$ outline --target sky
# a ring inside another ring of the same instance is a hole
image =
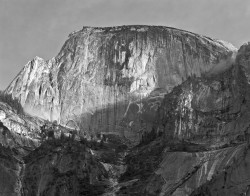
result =
[[[5,89],[27,62],[37,56],[47,60],[57,55],[60,49],[67,38],[69,33],[75,30],[79,30],[84,26],[104,26],[127,25],[139,24],[143,25],[158,25],[174,27],[190,31],[211,37],[221,39],[230,42],[238,48],[244,43],[250,40],[250,0],[0,0],[0,90]]]

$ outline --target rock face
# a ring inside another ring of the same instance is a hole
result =
[[[153,93],[158,96],[169,92],[176,86],[180,84],[190,76],[199,76],[213,75],[225,71],[231,66],[235,56],[236,49],[232,45],[222,41],[212,39],[189,32],[167,27],[137,26],[121,26],[119,27],[99,28],[85,27],[81,30],[70,34],[68,39],[57,56],[51,60],[47,61],[37,57],[28,63],[8,87],[5,92],[19,98],[26,111],[31,114],[50,120],[56,120],[62,124],[74,127],[79,127],[89,133],[102,132],[113,132],[123,135],[132,140],[139,140],[138,130],[144,129],[143,123],[131,121],[135,114],[140,115],[141,111],[146,110],[139,100],[147,98]]]
[[[51,138],[38,147],[35,143],[40,124],[36,118],[17,116],[9,106],[0,103],[0,129],[4,135],[0,137],[0,170],[9,180],[0,180],[0,191],[6,195],[92,195],[171,196],[250,195],[249,171],[250,161],[250,43],[243,45],[238,51],[230,44],[188,32],[166,27],[134,26],[102,28],[85,27],[80,31],[72,33],[57,56],[48,62],[37,57],[28,63],[5,91],[20,99],[27,112],[50,120],[58,120],[61,124],[80,128],[80,137],[83,131],[92,134],[105,131],[98,143],[93,136],[91,140],[75,140],[71,137]],[[35,151],[18,150],[19,146],[29,146]]]
[[[249,175],[250,123],[249,125],[250,114],[249,110],[250,104],[250,86],[248,82],[249,56],[249,43],[240,48],[234,65],[226,71],[212,76],[202,77],[191,77],[183,83],[173,89],[171,93],[165,95],[158,109],[155,120],[156,120],[151,133],[143,133],[141,144],[127,156],[128,169],[121,180],[125,181],[137,178],[137,182],[124,189],[120,190],[120,194],[135,195],[173,195],[177,196],[200,195],[204,196],[213,195],[249,195],[249,185],[250,187]]]
[[[1,135],[0,140],[0,144],[5,147],[9,147],[11,148],[15,147],[20,148],[20,147],[35,148],[39,146],[40,144],[40,127],[39,127],[43,122],[44,121],[31,117],[18,115],[8,104],[1,102],[0,103],[0,133]]]

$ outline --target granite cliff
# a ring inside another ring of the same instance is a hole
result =
[[[85,27],[79,31],[71,33],[57,56],[49,61],[37,57],[28,63],[8,87],[5,92],[19,98],[26,111],[32,115],[38,116],[52,121],[56,120],[61,124],[79,128],[91,133],[100,132],[115,132],[132,140],[138,141],[138,130],[144,127],[130,119],[135,117],[129,115],[129,111],[139,114],[144,108],[139,101],[148,97],[152,92],[162,95],[169,92],[176,86],[180,84],[190,76],[198,76],[211,75],[225,70],[232,65],[236,50],[232,45],[222,41],[216,40],[178,29],[163,27],[141,26],[119,26],[121,27],[99,28]],[[132,103],[137,103],[136,107],[130,109]]]
[[[228,43],[174,28],[146,26],[120,26],[122,27],[99,28],[85,27],[81,30],[71,34],[56,57],[48,61],[37,57],[28,63],[4,92],[19,99],[28,115],[18,116],[8,105],[0,103],[0,119],[5,136],[1,136],[1,159],[3,163],[0,168],[12,178],[0,186],[1,191],[8,195],[64,195],[94,195],[171,196],[250,195],[250,178],[249,174],[250,162],[249,150],[250,144],[250,62],[250,43],[245,44],[238,50]],[[57,120],[61,135],[54,137],[43,139],[40,127],[46,120],[52,121]],[[17,150],[20,146],[30,146],[22,150]],[[77,129],[74,135],[69,127]]]

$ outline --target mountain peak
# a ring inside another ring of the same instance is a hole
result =
[[[133,25],[113,27],[86,27],[71,34],[56,57],[48,61],[36,57],[27,63],[5,92],[20,100],[26,112],[34,116],[38,116],[49,121],[29,116],[20,119],[7,103],[10,99],[3,99],[6,103],[0,103],[0,120],[1,144],[14,147],[14,149],[0,147],[3,155],[0,159],[9,164],[0,164],[0,168],[7,180],[8,190],[6,185],[0,183],[0,190],[6,190],[6,196],[14,190],[19,193],[34,195],[38,194],[47,195],[162,195],[230,195],[248,195],[249,185],[250,104],[250,43],[243,45],[239,51],[230,43],[174,28],[158,26]],[[26,145],[30,147],[27,152],[18,149]],[[40,147],[34,145],[42,143]]]
[[[10,93],[15,97],[19,97],[26,111],[34,115],[51,120],[56,120],[62,124],[76,126],[71,121],[83,121],[83,128],[90,131],[97,130],[102,131],[117,130],[121,129],[120,124],[123,120],[130,102],[137,101],[148,97],[156,89],[161,89],[167,93],[187,79],[190,76],[196,75],[197,77],[210,73],[217,74],[217,70],[227,70],[230,66],[221,66],[220,62],[231,58],[235,48],[230,44],[186,31],[169,27],[140,25],[130,25],[128,26],[104,27],[84,27],[82,30],[73,32],[66,41],[58,55],[52,60],[46,62],[39,57],[35,57],[35,63],[30,63],[28,67],[14,80],[6,92]],[[128,127],[124,128],[127,137],[136,138],[136,132]],[[217,69],[217,65],[223,67]],[[132,124],[129,120],[128,124]]]
[[[44,61],[44,59],[38,56],[36,56],[35,55],[34,60]]]

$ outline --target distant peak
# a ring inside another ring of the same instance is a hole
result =
[[[35,56],[33,60],[39,60],[42,61],[40,60],[44,61],[44,59],[38,56]]]

